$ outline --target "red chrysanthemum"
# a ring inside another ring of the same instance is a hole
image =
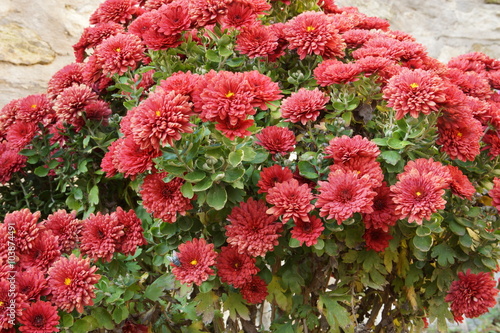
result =
[[[493,180],[494,185],[492,189],[488,192],[488,194],[492,199],[492,205],[499,210],[500,210],[500,178],[495,177]]]
[[[373,142],[359,135],[357,135],[352,138],[345,135],[341,137],[336,137],[329,141],[329,145],[325,149],[326,158],[332,158],[335,163],[347,163],[353,160],[369,160],[374,161],[380,153],[378,146]]]
[[[319,64],[314,70],[314,77],[320,86],[328,86],[334,84],[342,84],[357,81],[362,69],[358,64],[354,62],[348,63],[344,63],[340,61],[333,59],[328,59]]]
[[[172,145],[175,141],[180,139],[182,133],[192,133],[194,125],[189,122],[192,111],[192,103],[188,102],[188,96],[180,95],[173,91],[167,92],[160,91],[157,93],[153,93],[136,108],[131,119],[131,128],[134,139],[139,146],[143,149],[157,149],[168,144]]]
[[[101,259],[105,262],[111,261],[114,253],[116,252],[121,245],[122,239],[124,235],[124,225],[120,224],[118,220],[113,218],[109,214],[104,215],[98,212],[97,214],[91,214],[90,217],[82,221],[83,229],[82,227],[80,250],[83,255],[87,255],[91,258],[96,260]]]
[[[171,263],[173,273],[176,279],[185,284],[193,284],[200,285],[209,278],[210,275],[214,275],[214,271],[210,266],[214,265],[217,254],[214,250],[214,245],[207,243],[204,238],[198,239],[194,238],[190,241],[179,245],[177,255],[178,259],[178,263]]]
[[[316,244],[320,235],[324,229],[323,222],[320,218],[311,215],[309,218],[309,223],[301,220],[296,220],[294,226],[291,230],[291,237],[298,240],[301,246],[304,242],[306,246],[312,246]]]
[[[12,147],[6,142],[0,142],[0,184],[8,182],[14,173],[20,171],[24,166],[28,157],[19,154],[19,149]]]
[[[126,213],[121,207],[117,207],[116,211],[111,214],[111,218],[117,221],[117,225],[122,225],[124,234],[119,242],[117,247],[117,251],[127,255],[133,255],[138,247],[147,244],[147,242],[143,235],[142,221],[139,219],[134,210],[130,210]]]
[[[266,57],[274,52],[278,45],[278,37],[269,26],[265,26],[260,24],[256,24],[248,27],[245,27],[238,36],[236,40],[236,50],[243,54],[247,55],[249,58]]]
[[[31,243],[31,247],[28,249],[20,252],[19,261],[20,259],[20,267],[24,268],[35,267],[45,271],[54,261],[60,257],[61,253],[57,237],[53,235],[52,231],[45,229],[39,232],[35,240]]]
[[[345,220],[349,218],[356,212],[363,213],[369,213],[373,212],[373,201],[376,194],[372,189],[372,185],[368,177],[359,177],[358,173],[351,171],[347,172],[342,170],[338,170],[329,174],[328,181],[318,181],[320,194],[316,203],[316,207],[320,208],[320,216],[325,216],[329,219],[335,219],[339,225]]]
[[[305,88],[301,88],[297,92],[293,93],[287,98],[282,101],[281,108],[282,117],[294,123],[300,122],[304,125],[309,121],[315,121],[319,116],[321,111],[325,109],[325,105],[329,102],[330,98],[317,88],[313,90],[309,90]]]
[[[62,253],[68,253],[72,251],[76,246],[78,242],[80,235],[82,227],[81,221],[76,218],[76,212],[74,211],[70,213],[66,211],[61,209],[48,216],[42,223],[46,229],[51,230],[54,235],[58,237],[58,242],[60,246]]]
[[[444,118],[439,118],[437,124],[439,136],[435,144],[442,145],[441,149],[449,155],[453,159],[458,159],[462,161],[473,161],[480,152],[480,140],[483,134],[483,129],[481,123],[471,116],[468,117],[452,124]]]
[[[247,302],[251,304],[255,304],[262,303],[266,298],[268,294],[267,286],[264,280],[257,275],[253,275],[251,281],[240,288],[240,292],[242,296]]]
[[[177,218],[177,214],[185,215],[185,212],[193,208],[190,200],[182,195],[180,189],[184,182],[181,178],[175,178],[167,183],[162,180],[167,176],[166,172],[149,175],[145,177],[140,193],[143,200],[143,205],[149,213],[152,213],[155,218],[161,219],[165,222],[174,223]]]
[[[135,0],[105,0],[90,17],[90,23],[95,24],[107,22],[114,22],[122,24],[125,24],[131,21],[138,10],[137,6],[138,2]]]
[[[390,226],[394,226],[399,218],[395,212],[396,205],[393,200],[393,196],[389,188],[384,181],[381,186],[373,189],[378,194],[374,197],[373,204],[373,212],[368,214],[363,214],[363,220],[366,229],[381,229],[386,232],[388,231]]]
[[[444,193],[443,186],[436,182],[437,177],[427,174],[423,174],[414,169],[399,175],[399,180],[396,184],[391,186],[391,190],[394,194],[393,200],[396,204],[396,213],[402,218],[408,217],[408,222],[415,222],[420,225],[424,219],[429,220],[431,215],[439,210],[445,208],[446,201],[442,197]]]
[[[18,100],[18,110],[16,114],[16,120],[29,123],[36,123],[44,121],[45,118],[49,118],[49,114],[53,113],[52,107],[52,103],[47,96],[47,94],[37,94],[33,95],[30,95],[22,99]]]
[[[474,318],[488,312],[490,307],[492,307],[497,303],[496,298],[499,291],[496,287],[497,282],[491,274],[483,272],[476,274],[471,273],[469,269],[466,273],[458,272],[458,280],[453,281],[445,299],[446,302],[451,302],[450,307],[456,321],[461,322],[463,319],[463,315],[468,318]]]
[[[365,240],[367,249],[370,249],[379,252],[384,251],[389,245],[389,241],[393,238],[390,233],[381,229],[376,229],[370,228],[372,229],[366,229],[363,235],[363,239]]]
[[[116,74],[121,75],[125,73],[128,69],[134,70],[144,58],[144,53],[145,49],[139,37],[130,33],[119,34],[109,37],[97,46],[94,54],[96,57],[97,63],[105,75],[112,75]]]
[[[17,121],[9,127],[6,133],[6,137],[7,141],[11,147],[20,150],[24,148],[28,143],[30,143],[33,138],[37,132],[38,128],[37,124],[33,122],[29,122]]]
[[[91,266],[89,258],[84,259],[71,254],[69,258],[62,257],[51,266],[48,271],[48,282],[52,296],[51,301],[60,309],[67,312],[71,312],[75,309],[80,313],[84,311],[84,306],[93,305],[93,300],[95,296],[94,290],[96,289],[95,284],[100,280],[100,275],[94,273],[98,270],[96,266]]]
[[[191,28],[191,18],[189,15],[189,9],[185,2],[179,1],[175,1],[160,7],[158,10],[159,20],[155,23],[158,27],[158,31],[162,33],[167,36],[179,34]]]
[[[288,153],[293,151],[296,144],[295,134],[289,129],[284,127],[272,126],[268,126],[263,129],[260,133],[256,135],[257,140],[256,144],[263,146],[267,150],[273,155],[276,154],[281,154],[285,155]]]
[[[466,175],[463,174],[461,170],[457,167],[449,165],[447,167],[450,173],[451,177],[450,187],[452,191],[452,193],[462,198],[466,198],[470,200],[472,199],[472,197],[476,192],[475,188]]]
[[[41,269],[34,267],[28,269],[21,272],[18,271],[16,274],[16,280],[17,290],[22,301],[27,303],[33,301],[40,300],[40,297],[50,294],[44,272]]]
[[[236,288],[240,288],[244,285],[252,280],[252,276],[258,273],[260,269],[255,265],[256,259],[245,253],[240,253],[236,247],[230,246],[222,247],[221,251],[217,258],[216,269],[217,267],[217,274],[222,282],[230,284]]]
[[[16,239],[16,248],[18,251],[25,252],[32,248],[34,242],[40,233],[43,229],[43,227],[38,221],[41,215],[42,214],[38,211],[32,214],[29,209],[25,208],[20,210],[9,213],[5,215],[4,222],[5,225],[14,225],[16,233],[15,235]]]
[[[23,325],[18,329],[22,332],[31,333],[46,333],[59,332],[58,326],[60,317],[58,315],[57,307],[52,305],[50,302],[38,301],[30,304],[27,308],[23,310],[22,316],[19,319],[19,323]]]
[[[266,201],[273,206],[267,210],[268,215],[269,213],[282,218],[282,224],[286,223],[289,219],[293,218],[294,221],[301,220],[305,222],[309,221],[308,213],[315,207],[311,203],[314,197],[309,186],[306,184],[299,185],[299,183],[295,178],[281,183],[277,183],[273,188],[269,189],[266,197]]]
[[[338,56],[344,57],[344,50],[346,46],[330,19],[325,13],[308,11],[301,14],[288,21],[284,29],[285,37],[289,43],[289,49],[296,49],[301,60],[305,58],[307,54],[313,54],[322,56],[325,58],[332,58]]]
[[[267,193],[269,189],[273,188],[276,184],[281,183],[294,178],[292,171],[287,167],[282,167],[278,165],[274,165],[270,167],[264,168],[263,169],[260,174],[260,178],[257,184],[259,188],[258,193]]]
[[[418,69],[414,70],[405,69],[399,74],[390,79],[383,91],[384,97],[388,102],[388,106],[393,108],[396,112],[395,119],[402,119],[408,112],[412,117],[417,118],[421,114],[428,114],[439,109],[439,103],[443,103],[446,99],[445,88],[441,78],[432,72]]]
[[[73,47],[76,61],[79,63],[83,62],[87,56],[85,51],[90,48],[94,49],[106,39],[117,34],[126,32],[123,25],[113,22],[103,22],[90,27],[85,28],[78,42]],[[73,71],[78,68],[70,67],[71,71],[67,73],[65,70],[62,83],[69,79],[72,79],[72,71],[77,75],[73,77],[77,79],[74,83],[81,84],[79,83],[84,83],[82,75],[82,80],[78,80],[81,73],[75,72]],[[62,87],[63,89],[73,84],[69,82]],[[50,88],[50,81],[49,83],[49,93],[54,93]],[[67,74],[71,74],[68,78]]]
[[[232,245],[238,248],[239,252],[248,254],[253,257],[264,256],[268,251],[272,251],[274,246],[278,245],[279,232],[281,229],[281,224],[276,222],[276,217],[266,213],[267,207],[263,201],[256,201],[251,197],[247,202],[243,202],[238,206],[234,207],[227,219],[230,223],[226,227],[227,242]]]

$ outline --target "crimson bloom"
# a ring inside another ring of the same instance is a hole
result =
[[[268,294],[267,286],[264,280],[257,275],[253,275],[251,281],[240,288],[240,292],[242,296],[248,303],[252,304],[256,304],[261,303],[264,301]]]
[[[269,189],[266,197],[266,201],[273,206],[267,210],[267,214],[272,214],[278,217],[281,216],[284,225],[289,219],[293,218],[294,221],[301,220],[305,222],[309,221],[308,213],[315,207],[311,203],[314,197],[313,196],[310,188],[306,183],[299,186],[299,182],[295,179],[291,179],[281,183],[277,183],[273,188]]]
[[[286,154],[293,151],[296,144],[295,134],[290,130],[288,128],[275,126],[267,126],[255,137],[259,140],[256,143],[262,146],[272,154]]]
[[[230,246],[222,247],[221,251],[217,258],[216,269],[217,267],[217,274],[220,278],[222,282],[230,284],[237,288],[241,287],[252,280],[252,276],[258,273],[260,269],[255,265],[256,259],[245,253],[240,253],[236,247]]]
[[[157,149],[168,144],[172,145],[174,141],[180,139],[182,133],[191,133],[193,124],[189,123],[192,112],[192,103],[189,102],[187,96],[179,95],[173,91],[167,92],[160,91],[157,93],[153,93],[137,107],[133,113],[131,120],[131,128],[134,139],[139,146],[143,149],[148,149],[152,148]]]
[[[180,189],[184,182],[181,178],[175,178],[166,184],[163,180],[167,175],[167,173],[163,173],[157,173],[146,176],[142,185],[142,190],[140,191],[143,201],[143,205],[146,209],[148,213],[152,213],[155,218],[160,218],[165,222],[174,223],[177,219],[177,214],[185,215],[185,212],[193,208],[190,200],[182,195]]]
[[[301,123],[304,125],[309,121],[315,121],[319,116],[321,111],[325,109],[325,105],[331,100],[326,95],[317,88],[313,90],[309,90],[305,88],[300,88],[297,92],[290,94],[292,95],[282,101],[281,108],[282,117],[294,123]]]
[[[251,197],[247,202],[243,202],[238,206],[234,207],[227,219],[230,223],[226,227],[227,242],[232,245],[238,248],[239,252],[248,254],[254,257],[259,256],[264,256],[268,251],[272,251],[275,245],[278,245],[279,232],[281,229],[281,224],[276,222],[276,217],[266,213],[267,207],[263,201],[256,201]]]
[[[315,207],[320,208],[320,216],[325,216],[329,219],[335,219],[339,225],[345,220],[349,218],[356,212],[363,213],[369,213],[373,212],[373,201],[376,194],[372,189],[371,181],[367,176],[359,177],[358,173],[351,171],[338,170],[329,173],[328,181],[318,181],[320,193]]]
[[[23,325],[18,329],[22,332],[31,333],[46,333],[59,332],[58,326],[60,318],[57,313],[57,307],[52,305],[50,302],[39,301],[32,303],[23,311],[22,315],[19,319],[19,323]]]
[[[178,246],[178,263],[171,263],[172,269],[172,273],[175,275],[176,279],[185,284],[193,284],[200,285],[209,278],[210,275],[214,275],[214,270],[210,266],[214,265],[217,254],[214,250],[214,245],[207,243],[205,239],[197,239],[195,238]]]
[[[413,70],[405,69],[399,74],[390,79],[383,91],[384,97],[388,102],[388,106],[393,108],[396,112],[395,119],[402,119],[408,112],[412,117],[417,118],[421,114],[429,114],[433,111],[438,111],[439,107],[439,103],[445,102],[446,98],[444,85],[441,79],[432,72],[419,69]]]
[[[83,312],[84,306],[89,305],[93,305],[93,300],[95,296],[94,290],[96,289],[95,284],[100,280],[100,275],[95,273],[97,269],[96,265],[91,267],[89,258],[84,259],[71,254],[69,258],[62,257],[51,266],[48,271],[48,282],[52,295],[51,301],[59,308],[67,312],[72,312],[75,308],[79,313]]]
[[[264,168],[263,169],[260,174],[260,178],[257,184],[259,188],[258,193],[267,193],[269,189],[273,188],[277,183],[281,183],[294,178],[292,171],[287,167],[282,167],[278,165],[274,165],[270,167]]]
[[[306,246],[312,246],[316,244],[320,235],[324,229],[323,223],[321,219],[315,216],[309,216],[309,223],[301,220],[296,220],[294,226],[291,230],[291,237],[298,240],[301,246],[304,242]]]
[[[458,280],[453,281],[445,299],[446,302],[450,302],[450,308],[457,322],[463,322],[463,316],[469,318],[474,318],[488,312],[490,307],[492,307],[497,303],[496,298],[499,291],[496,287],[497,282],[490,273],[481,272],[477,274],[472,274],[469,269],[466,273],[458,272]]]
[[[81,242],[80,249],[82,253],[96,260],[101,259],[105,262],[111,261],[114,253],[116,252],[121,245],[122,238],[124,235],[124,227],[118,220],[113,218],[108,214],[104,215],[99,212],[96,214],[92,214],[86,220],[82,221],[83,227],[81,237]]]

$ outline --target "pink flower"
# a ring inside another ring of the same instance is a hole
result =
[[[214,250],[214,245],[206,242],[204,238],[198,239],[195,238],[180,245],[179,244],[178,260],[179,264],[173,263],[171,264],[172,268],[172,273],[175,275],[176,279],[185,284],[190,284],[195,283],[196,285],[200,285],[209,278],[210,275],[214,275],[214,270],[210,266],[214,265],[217,254]]]
[[[299,182],[295,179],[291,179],[281,183],[277,183],[273,188],[269,189],[266,197],[266,201],[273,206],[267,210],[267,214],[272,214],[278,217],[282,217],[282,223],[285,224],[289,219],[293,218],[294,221],[301,220],[305,222],[309,222],[309,218],[308,213],[315,207],[310,203],[314,198],[308,185],[306,183],[299,186]]]
[[[281,154],[285,155],[290,152],[294,150],[296,143],[295,134],[290,130],[288,128],[275,126],[268,126],[263,129],[260,133],[255,136],[259,140],[255,143],[262,146],[272,154]]]
[[[52,295],[51,301],[59,308],[67,312],[72,312],[75,308],[79,313],[83,312],[84,306],[89,305],[93,305],[93,300],[95,296],[94,290],[96,289],[95,285],[99,280],[101,276],[95,273],[98,267],[90,265],[90,258],[82,259],[71,254],[69,258],[62,257],[51,266],[48,271],[48,282]]]
[[[224,246],[217,258],[216,269],[217,267],[217,274],[220,278],[222,282],[230,284],[236,288],[240,288],[247,283],[251,282],[252,276],[258,273],[259,271],[255,264],[256,259],[247,254],[238,252],[238,249],[232,246]]]
[[[275,245],[278,245],[279,232],[281,229],[281,224],[276,222],[276,217],[266,213],[267,207],[263,201],[256,201],[251,197],[247,202],[243,202],[238,206],[234,207],[227,219],[230,223],[226,227],[227,242],[236,247],[240,253],[246,253],[254,257],[259,256],[264,256],[268,251],[272,251]]]
[[[325,110],[325,106],[330,100],[328,96],[327,96],[317,88],[310,90],[301,87],[297,92],[290,94],[292,95],[282,101],[281,108],[282,117],[294,123],[301,123],[304,125],[309,121],[315,121],[319,116],[321,111]]]

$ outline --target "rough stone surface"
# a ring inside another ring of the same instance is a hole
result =
[[[0,0],[0,108],[12,99],[24,97],[30,94],[45,92],[48,81],[54,73],[74,60],[72,45],[77,42],[84,28],[89,25],[88,19],[103,0]],[[496,58],[500,58],[500,5],[496,4],[497,0],[335,0],[339,6],[357,6],[362,13],[387,19],[391,22],[392,29],[405,31],[416,37],[417,41],[427,46],[430,55],[446,62],[452,57],[474,51],[480,51]],[[11,46],[19,46],[15,51]]]

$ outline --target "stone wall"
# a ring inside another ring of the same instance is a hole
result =
[[[88,18],[103,0],[0,0],[0,108],[14,98],[20,98],[30,94],[44,92],[48,81],[55,72],[74,60],[72,47],[78,40],[84,28],[88,26]],[[335,0],[339,6],[355,6],[368,15],[381,17],[390,20],[393,30],[402,30],[415,36],[419,42],[427,46],[430,55],[444,61],[454,56],[473,51],[481,51],[495,58],[500,58],[500,5],[492,3],[498,0]]]

